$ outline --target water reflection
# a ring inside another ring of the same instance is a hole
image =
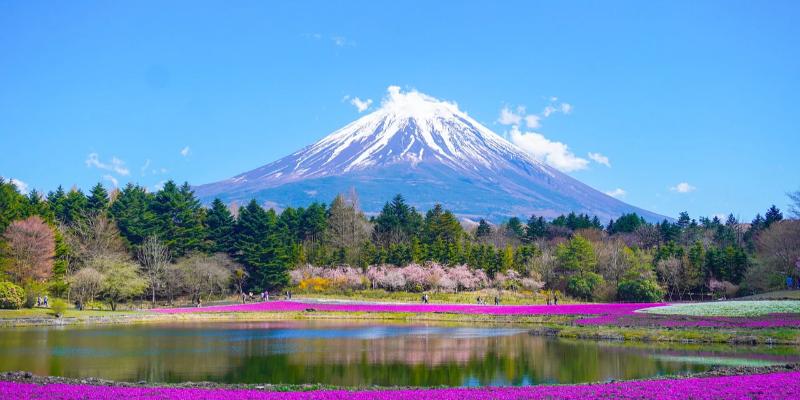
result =
[[[0,370],[28,370],[41,374],[81,377],[93,376],[116,380],[132,381],[145,380],[157,382],[208,381],[239,383],[323,383],[337,385],[384,385],[421,386],[528,385],[544,383],[568,383],[637,378],[688,371],[703,371],[717,365],[765,364],[800,360],[800,350],[793,347],[756,348],[752,347],[624,344],[616,343],[550,339],[528,335],[524,328],[429,325],[380,324],[365,322],[306,321],[284,321],[280,322],[142,325],[84,328],[33,328],[0,330]]]

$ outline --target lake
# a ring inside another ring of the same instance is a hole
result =
[[[291,384],[318,383],[347,386],[377,385],[386,386],[434,386],[529,385],[547,383],[572,383],[641,378],[684,372],[700,372],[718,365],[760,365],[800,361],[800,349],[789,346],[762,347],[711,345],[648,344],[568,340],[530,336],[524,327],[393,323],[350,321],[281,321],[276,322],[174,323],[81,327],[75,326],[0,329],[0,370],[27,370],[37,374],[73,377],[95,377],[123,381],[179,382],[188,381],[208,381],[230,383],[278,383]]]

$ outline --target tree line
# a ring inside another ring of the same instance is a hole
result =
[[[337,196],[330,204],[320,203],[278,211],[264,208],[254,200],[242,206],[215,200],[205,208],[186,182],[182,186],[170,181],[155,193],[133,183],[109,193],[99,182],[86,194],[76,188],[67,191],[60,187],[44,195],[35,191],[23,196],[12,183],[0,180],[0,279],[23,287],[29,295],[45,291],[86,303],[101,297],[113,307],[132,298],[171,300],[182,295],[197,301],[212,294],[283,289],[291,284],[289,272],[303,266],[357,268],[366,273],[370,266],[438,265],[448,267],[464,266],[484,273],[490,283],[499,273],[505,283],[510,275],[587,300],[656,300],[663,297],[682,298],[709,291],[729,295],[775,289],[800,270],[800,228],[797,220],[787,220],[775,205],[746,224],[729,215],[724,222],[719,217],[694,219],[684,212],[677,219],[651,224],[632,212],[603,224],[596,216],[572,213],[549,220],[535,214],[524,220],[514,216],[501,223],[461,221],[441,204],[421,213],[399,195],[387,202],[378,214],[368,217],[360,209],[356,192]],[[800,195],[791,194],[795,208]],[[797,218],[797,208],[789,210]]]

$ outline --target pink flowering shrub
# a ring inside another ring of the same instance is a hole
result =
[[[765,374],[692,378],[680,378],[588,384],[545,386],[415,389],[319,390],[288,392],[240,389],[213,389],[191,388],[125,387],[60,384],[41,385],[17,382],[0,382],[0,398],[7,400],[25,400],[29,399],[52,400],[93,400],[144,399],[181,400],[185,399],[206,400],[326,400],[341,399],[364,400],[408,400],[425,399],[448,400],[504,400],[529,399],[533,400],[622,399],[650,399],[665,400],[688,399],[700,400],[723,399],[758,399],[771,400],[800,398],[800,372],[776,372]]]

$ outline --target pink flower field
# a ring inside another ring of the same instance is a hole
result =
[[[39,385],[30,383],[0,382],[0,398],[7,400],[112,400],[121,399],[132,400],[147,399],[180,400],[324,400],[341,399],[412,400],[421,399],[454,400],[566,399],[693,399],[697,400],[716,399],[800,399],[800,372],[781,372],[765,374],[700,378],[664,379],[581,385],[512,387],[382,390],[349,391],[345,390],[324,390],[293,392],[272,392],[259,390],[233,389],[157,388],[98,386],[61,384]]]
[[[450,304],[388,304],[366,303],[340,304],[316,303],[310,303],[290,301],[271,301],[265,302],[193,308],[178,308],[156,309],[151,311],[164,313],[239,312],[284,312],[301,311],[309,309],[320,311],[345,312],[386,312],[409,313],[447,313],[470,314],[518,315],[629,315],[640,309],[667,305],[663,303],[625,303],[546,305],[510,305],[506,306]]]

